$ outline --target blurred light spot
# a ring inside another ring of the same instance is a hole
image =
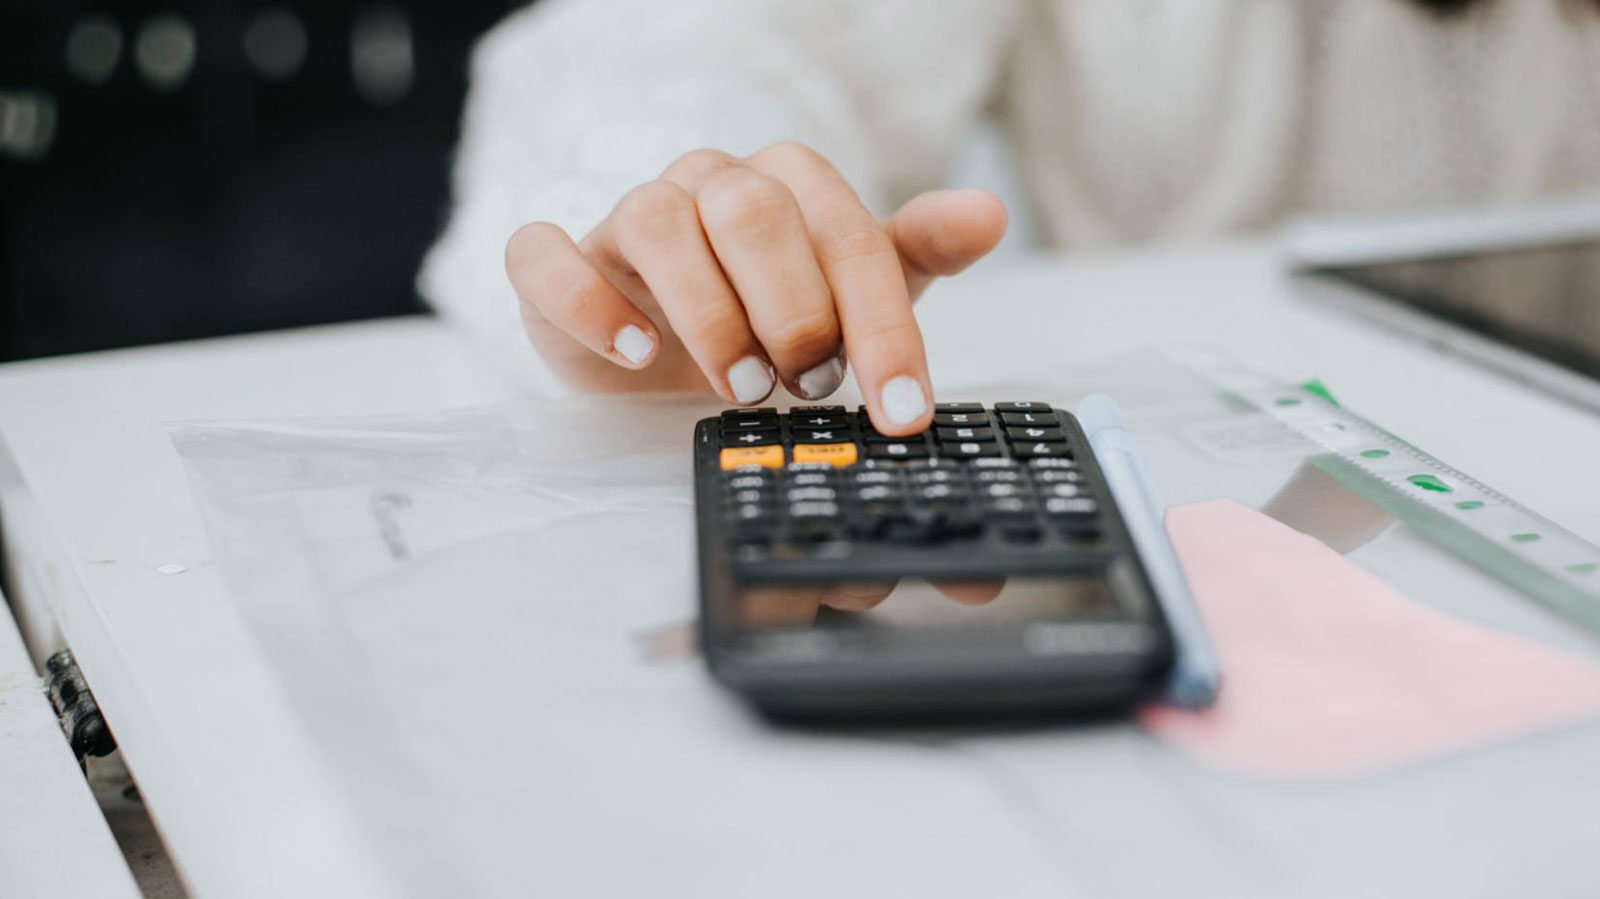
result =
[[[57,116],[55,100],[49,95],[33,91],[10,92],[0,91],[0,155],[7,155],[26,160],[35,160],[43,157],[48,151],[55,135]]]
[[[194,67],[196,51],[196,42],[194,30],[187,20],[174,14],[163,14],[147,20],[140,29],[135,42],[134,57],[137,68],[146,81],[159,90],[174,90],[186,81]]]
[[[306,31],[300,19],[290,12],[280,8],[269,8],[257,13],[244,34],[244,53],[249,62],[265,77],[280,80],[296,75],[306,60],[308,43]]]
[[[69,33],[65,49],[67,69],[85,83],[96,85],[103,83],[111,76],[120,58],[122,49],[122,34],[116,22],[106,15],[94,14],[78,20]]]
[[[358,14],[351,34],[351,61],[353,77],[358,93],[376,105],[390,105],[401,101],[411,90],[414,74],[412,38],[408,17],[404,11],[393,5],[368,6]]]

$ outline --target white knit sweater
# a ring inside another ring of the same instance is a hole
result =
[[[1493,0],[1465,16],[1436,19],[1407,0],[544,0],[506,19],[476,51],[455,180],[456,208],[419,281],[424,296],[525,378],[549,383],[524,339],[501,263],[505,239],[527,220],[553,220],[580,238],[629,187],[653,177],[678,154],[706,145],[742,154],[783,139],[803,139],[833,160],[871,206],[885,213],[913,193],[943,184],[962,140],[987,112],[1000,116],[1044,241],[1061,247],[1090,248],[1269,228],[1290,215],[1474,205],[1600,189],[1600,13],[1586,0]]]

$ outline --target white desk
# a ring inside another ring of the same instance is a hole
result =
[[[0,465],[0,498],[26,626],[38,640],[46,612],[74,649],[184,875],[199,896],[383,895],[394,891],[390,870],[334,795],[227,597],[163,422],[190,419],[268,417],[401,411],[494,401],[513,395],[461,339],[430,319],[417,318],[17,364],[0,368],[0,431],[14,468]],[[1086,260],[1048,260],[983,268],[937,287],[921,307],[936,378],[968,379],[988,368],[1030,369],[1069,353],[1091,358],[1153,344],[1197,343],[1215,346],[1246,363],[1290,378],[1321,376],[1349,406],[1592,540],[1600,541],[1600,505],[1593,501],[1600,420],[1447,358],[1292,299],[1265,245],[1230,245]],[[1005,352],[974,351],[977,342]]]

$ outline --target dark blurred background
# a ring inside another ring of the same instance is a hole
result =
[[[0,0],[0,361],[114,347],[396,314],[419,310],[413,276],[446,213],[449,169],[472,43],[516,3],[509,0],[453,0],[449,2],[181,3]]]

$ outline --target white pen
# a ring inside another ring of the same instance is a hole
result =
[[[1188,708],[1204,708],[1214,701],[1222,676],[1217,657],[1163,524],[1164,508],[1151,477],[1124,423],[1119,407],[1108,395],[1094,394],[1082,400],[1076,412],[1124,520],[1175,639],[1175,659],[1166,690],[1168,700]]]

